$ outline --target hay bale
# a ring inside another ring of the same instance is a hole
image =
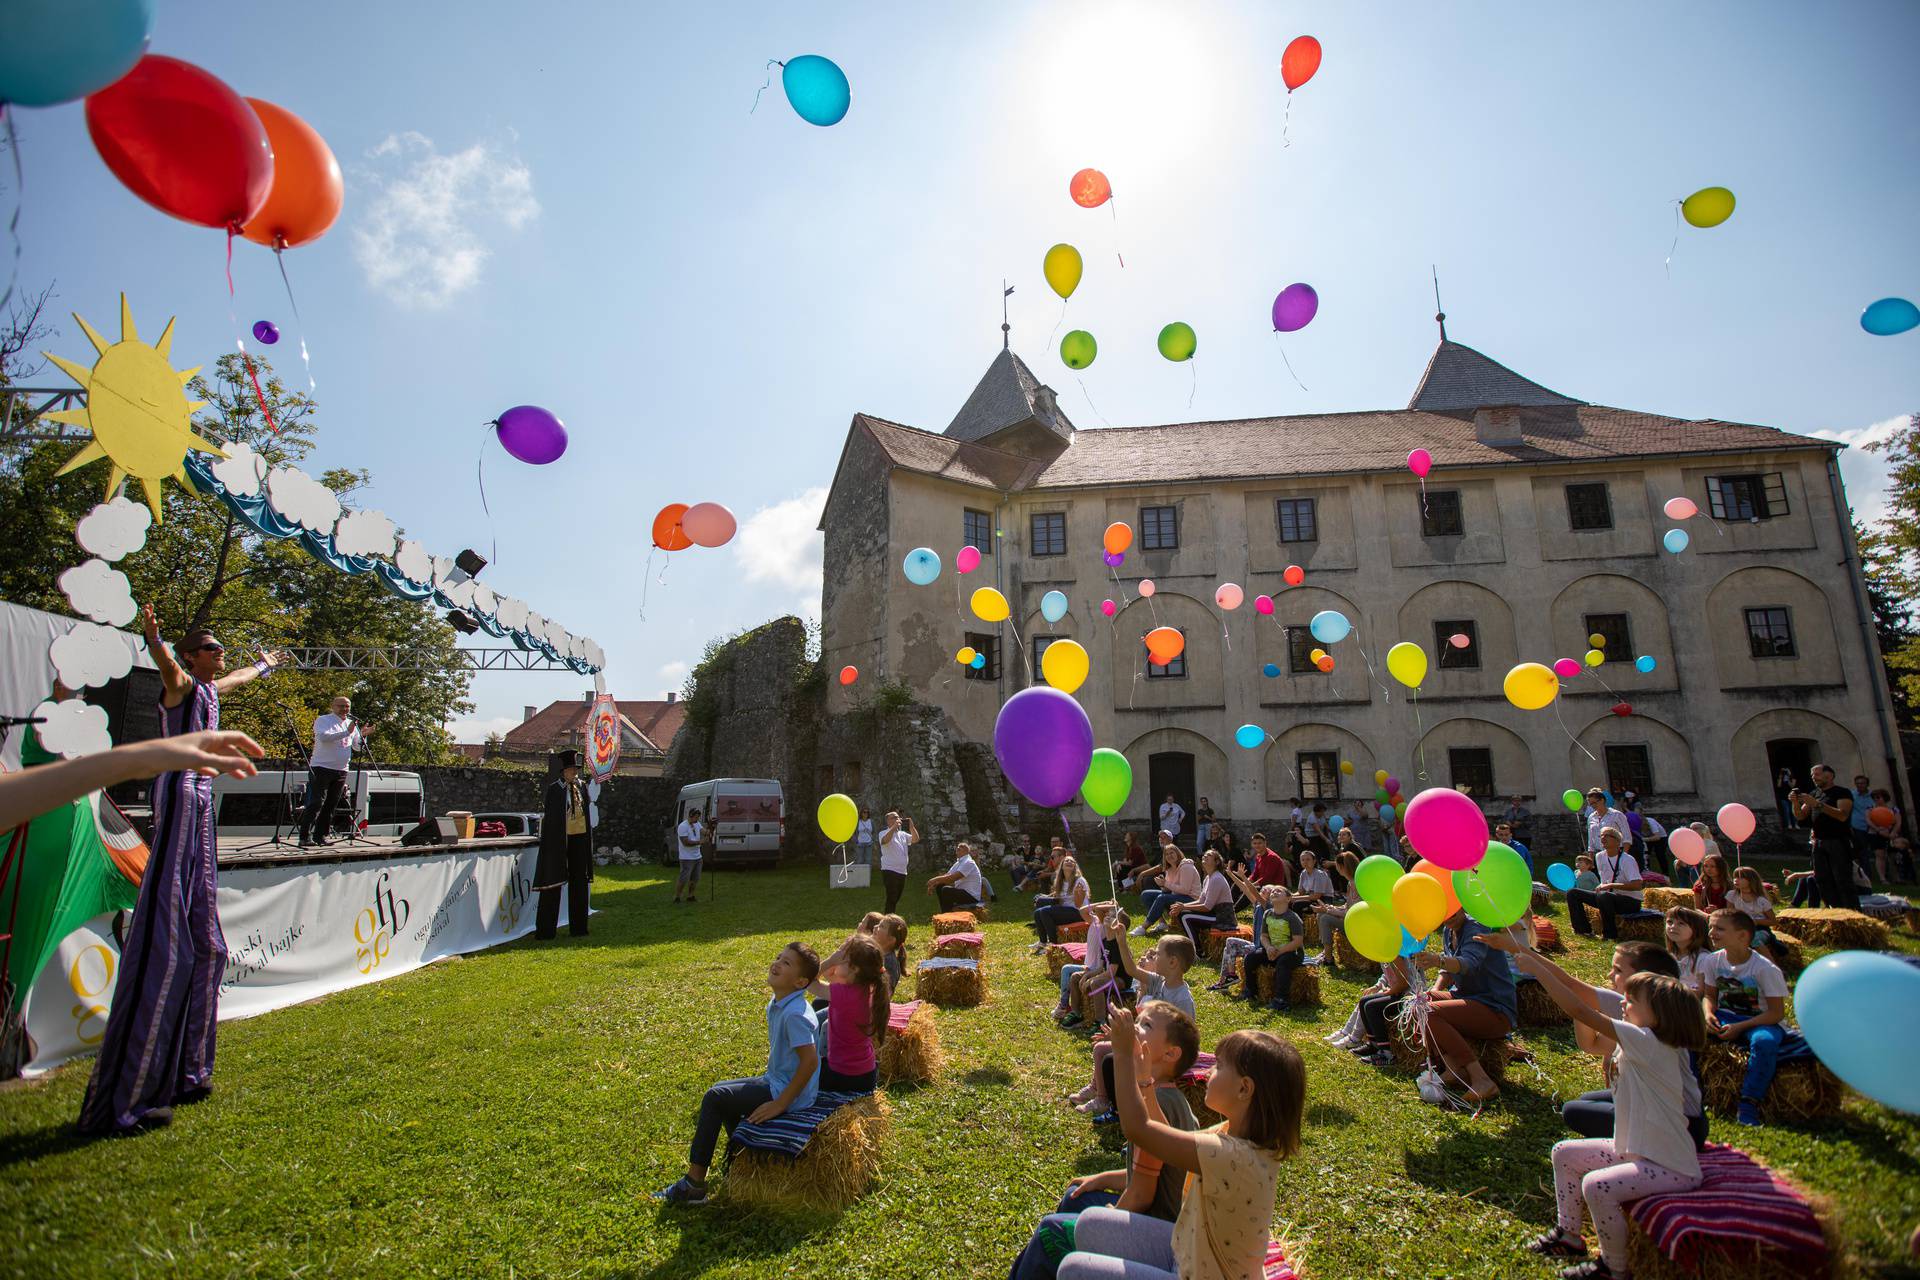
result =
[[[1089,927],[1085,921],[1059,925],[1056,935],[1058,941],[1067,942],[1084,942],[1087,936]]]
[[[1294,968],[1287,1001],[1295,1008],[1323,1006],[1320,966],[1301,965]],[[1261,1000],[1272,1000],[1274,993],[1277,970],[1272,966],[1262,966],[1258,971],[1258,995]]]
[[[1754,1241],[1725,1236],[1690,1236],[1694,1256],[1689,1267],[1665,1255],[1633,1214],[1628,1215],[1628,1258],[1630,1274],[1638,1280],[1826,1280],[1833,1275],[1832,1260],[1844,1256],[1829,1209],[1819,1198],[1807,1196],[1827,1245],[1819,1258],[1790,1253]]]
[[[1772,930],[1772,936],[1776,945],[1770,956],[1786,974],[1796,974],[1805,968],[1804,942],[1799,936],[1779,930]]]
[[[1343,925],[1335,930],[1333,959],[1338,968],[1374,973],[1380,973],[1382,965],[1365,957],[1350,943]]]
[[[1643,912],[1615,915],[1619,941],[1641,941],[1664,944],[1664,917],[1656,912]],[[1584,908],[1591,931],[1598,936],[1602,928],[1602,917],[1598,907],[1588,906]]]
[[[984,955],[984,935],[977,933],[956,933],[942,935],[936,938],[932,952],[933,956],[982,960]]]
[[[1906,928],[1910,932],[1920,935],[1920,907],[1909,905],[1905,911]]]
[[[1670,887],[1649,887],[1643,891],[1643,901],[1646,908],[1663,912],[1676,907],[1695,907],[1695,899],[1690,889]]]
[[[955,933],[977,933],[981,922],[984,917],[984,910],[977,914],[973,910],[938,913],[932,917],[932,928],[935,937]]]
[[[1251,926],[1238,926],[1231,931],[1216,929],[1209,930],[1204,937],[1202,959],[1213,961],[1221,958],[1224,951],[1224,941],[1229,938],[1238,938],[1251,941],[1253,936]]]
[[[944,1056],[934,1017],[934,1006],[914,1001],[912,1005],[894,1005],[896,1013],[909,1007],[913,1010],[902,1025],[896,1026],[891,1022],[878,1054],[879,1080],[884,1084],[906,1083],[919,1084],[932,1083],[944,1069]]]
[[[1200,1125],[1204,1128],[1220,1123],[1224,1118],[1207,1106],[1205,1100],[1206,1087],[1214,1065],[1214,1054],[1202,1051],[1198,1056],[1193,1066],[1175,1082]]]
[[[1515,1060],[1530,1060],[1530,1051],[1514,1037],[1496,1040],[1469,1040],[1478,1062],[1496,1084],[1505,1084],[1508,1062]],[[1423,1045],[1406,1043],[1395,1024],[1388,1042],[1397,1066],[1409,1069],[1419,1069],[1425,1065],[1428,1056]]]
[[[1519,982],[1516,987],[1519,1026],[1537,1028],[1571,1024],[1571,1016],[1554,1001],[1540,981]]]
[[[1568,951],[1557,924],[1541,915],[1535,914],[1531,921],[1536,941],[1536,949],[1543,954],[1561,954]]]
[[[882,1147],[891,1130],[891,1108],[883,1094],[873,1093],[837,1109],[823,1121],[798,1158],[746,1148],[731,1148],[721,1193],[727,1200],[779,1208],[839,1212],[856,1203],[872,1185],[878,1172]]]
[[[1809,1122],[1838,1116],[1846,1091],[1840,1080],[1815,1058],[1809,1057],[1781,1063],[1766,1099],[1760,1104],[1763,1115],[1774,1121]],[[1704,1103],[1715,1112],[1725,1116],[1736,1115],[1748,1058],[1745,1047],[1711,1037],[1697,1059]]]
[[[1085,947],[1083,943],[1072,946],[1065,944],[1055,944],[1047,946],[1043,953],[1047,963],[1050,978],[1057,983],[1065,966],[1072,964],[1084,964]]]
[[[974,1007],[986,999],[987,989],[984,973],[978,961],[946,958],[935,958],[920,962],[916,969],[916,997],[944,1007]]]
[[[1779,923],[1806,944],[1822,948],[1887,950],[1890,945],[1890,932],[1886,924],[1860,912],[1837,908],[1787,908],[1775,912]]]

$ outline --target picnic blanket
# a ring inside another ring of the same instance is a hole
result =
[[[935,946],[951,943],[963,945],[979,945],[984,943],[984,934],[980,932],[957,932],[940,935],[935,939]]]
[[[1296,1274],[1285,1257],[1283,1246],[1279,1240],[1270,1240],[1263,1266],[1263,1280],[1296,1280]]]
[[[917,966],[918,970],[950,968],[978,969],[979,961],[971,958],[953,957],[931,957],[920,962]]]
[[[1809,1259],[1825,1256],[1828,1246],[1816,1214],[1802,1193],[1744,1152],[1732,1147],[1709,1143],[1698,1156],[1704,1180],[1698,1188],[1684,1192],[1651,1195],[1630,1204],[1630,1218],[1645,1231],[1662,1253],[1688,1271],[1698,1270],[1702,1248],[1717,1240],[1736,1239]]]
[[[1069,956],[1069,963],[1084,964],[1088,945],[1084,943],[1070,942],[1050,944],[1063,948]]]
[[[835,1093],[821,1092],[811,1106],[786,1112],[764,1123],[743,1122],[733,1129],[728,1150],[736,1146],[798,1157],[821,1124],[839,1108],[869,1095],[862,1093]]]
[[[903,1031],[922,1003],[918,1000],[891,1004],[888,1026],[890,1032]]]
[[[1178,1085],[1198,1084],[1204,1083],[1210,1075],[1215,1062],[1215,1055],[1210,1052],[1198,1052],[1192,1067],[1174,1082]]]

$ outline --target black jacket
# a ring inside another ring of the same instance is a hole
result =
[[[540,842],[540,849],[535,878],[539,885],[559,883],[567,878],[567,784],[564,779],[556,777],[549,785],[546,791]],[[584,779],[576,779],[574,785],[577,804],[586,812],[588,823],[587,837],[588,849],[592,849],[594,830],[592,806]]]

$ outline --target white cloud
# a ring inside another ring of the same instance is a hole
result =
[[[106,751],[112,748],[108,716],[104,708],[92,706],[76,698],[62,702],[44,701],[32,712],[33,718],[46,720],[35,728],[41,743],[47,750],[69,758]]]
[[[127,576],[101,559],[95,558],[64,571],[58,578],[59,586],[76,612],[103,624],[119,628],[132,621],[137,611]]]
[[[445,728],[456,743],[483,744],[491,734],[504,734],[521,723],[520,719],[508,716],[501,717],[460,719],[449,722]]]
[[[234,442],[224,446],[227,457],[212,464],[211,469],[214,476],[230,493],[248,497],[258,496],[268,468],[265,459],[244,442]]]
[[[1912,419],[1900,416],[1855,429],[1821,429],[1810,433],[1817,438],[1840,442],[1851,446],[1839,455],[1839,464],[1848,502],[1858,520],[1864,525],[1879,519],[1887,514],[1888,462],[1883,454],[1868,452],[1864,446],[1884,442],[1906,427]]]
[[[342,514],[337,495],[323,484],[291,465],[274,468],[266,479],[270,504],[284,518],[323,536],[330,532]]]
[[[63,685],[75,690],[104,685],[127,674],[132,669],[133,653],[125,637],[113,629],[82,621],[71,631],[54,639],[49,646],[49,656]]]
[[[148,507],[122,495],[109,502],[96,505],[76,525],[76,540],[83,549],[105,561],[115,561],[143,548],[153,518]]]
[[[732,545],[734,555],[748,582],[768,582],[795,588],[802,608],[809,616],[818,611],[823,579],[823,537],[816,527],[828,492],[824,487],[814,487],[793,498],[760,509],[743,521]]]
[[[688,662],[675,660],[664,664],[658,670],[658,675],[664,683],[665,687],[676,690],[682,686],[690,670]]]
[[[482,229],[518,230],[540,214],[530,171],[520,160],[486,143],[476,143],[457,153],[441,154],[430,139],[414,131],[391,135],[369,153],[372,166],[359,183],[368,196],[355,233],[355,255],[369,285],[405,307],[440,308],[477,282],[490,249],[482,238]]]
[[[399,544],[394,563],[401,573],[415,583],[431,583],[433,576],[433,558],[418,541],[402,540]]]
[[[389,557],[394,553],[396,532],[394,522],[381,512],[370,510],[354,510],[342,517],[334,531],[336,549],[343,554],[349,555]]]

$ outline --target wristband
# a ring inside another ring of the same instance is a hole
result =
[[[274,669],[273,665],[265,658],[261,658],[254,664],[257,674],[261,676],[267,675]]]

